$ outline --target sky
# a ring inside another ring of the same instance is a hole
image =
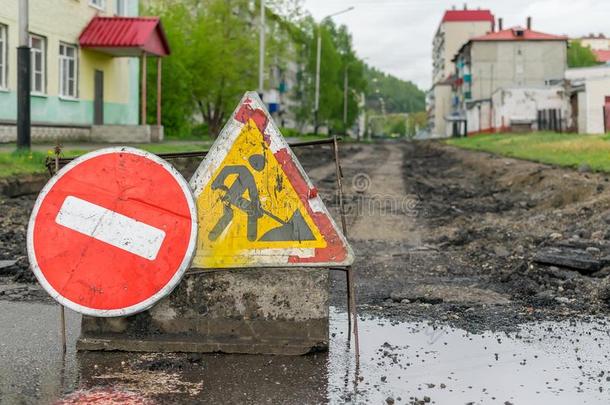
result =
[[[354,10],[332,18],[336,23],[347,25],[353,36],[354,47],[359,57],[366,58],[366,63],[402,79],[410,80],[423,89],[428,89],[431,84],[432,58],[432,40],[444,12],[453,5],[462,9],[464,2],[444,0],[303,0],[303,6],[318,20],[329,14],[354,6]],[[487,1],[467,1],[469,8],[489,8],[497,18],[503,18],[504,28],[518,25],[525,26],[527,16],[532,16],[532,29],[539,31],[576,37],[593,33],[604,33],[610,37],[610,0],[487,0]]]

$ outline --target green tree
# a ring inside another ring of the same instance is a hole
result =
[[[173,53],[163,61],[163,121],[168,134],[190,134],[194,123],[200,120],[206,124],[212,136],[217,134],[244,92],[256,88],[258,80],[258,5],[248,0],[151,0],[152,7],[144,12],[161,16]],[[322,50],[319,122],[329,126],[333,131],[346,130],[343,120],[344,78],[347,71],[349,80],[347,128],[354,124],[358,114],[358,97],[366,87],[364,67],[352,48],[351,36],[345,27],[337,27],[330,21],[324,21],[319,25],[309,16],[303,16],[299,0],[272,0],[268,4],[275,8],[267,10],[266,67],[267,76],[265,87],[269,89],[281,86],[282,78],[277,84],[277,73],[271,81],[270,66],[281,76],[290,62],[301,67],[297,75],[297,85],[293,91],[296,117],[302,128],[313,120],[317,33],[321,34]],[[149,83],[154,88],[156,77],[156,63],[152,60],[149,65]],[[156,95],[149,91],[149,105],[156,105]],[[150,111],[152,120],[155,111]]]
[[[305,70],[300,73],[300,80],[299,105],[297,109],[297,117],[301,123],[311,122],[314,109],[317,50],[317,36],[320,35],[322,44],[320,71],[320,95],[318,117],[318,127],[313,128],[316,133],[320,125],[327,125],[332,132],[343,131],[352,126],[357,118],[359,110],[358,101],[359,96],[366,88],[366,81],[364,77],[364,65],[357,57],[353,49],[351,36],[345,26],[338,27],[330,20],[326,20],[318,24],[309,16],[300,22],[299,27],[302,33],[301,37],[303,54],[308,56],[303,62]],[[348,77],[348,102],[347,127],[344,123],[344,83],[346,72]]]
[[[421,112],[410,113],[407,122],[407,137],[411,137],[415,136],[418,130],[423,128],[427,126],[428,121],[428,117],[426,111],[419,111]]]
[[[160,15],[171,43],[172,54],[167,60],[166,67],[163,71],[163,80],[165,89],[163,107],[167,108],[164,120],[172,130],[180,130],[191,123],[193,115],[197,113],[209,129],[213,136],[217,135],[226,119],[246,90],[256,88],[257,78],[257,55],[258,43],[254,34],[247,0],[194,0],[166,1],[155,3],[158,8],[153,8],[152,12]],[[182,110],[182,118],[177,117]],[[175,111],[176,117],[171,116]]]
[[[189,51],[185,49],[187,32],[183,28],[183,23],[189,18],[187,8],[178,6],[167,10],[162,13],[163,17],[162,23],[169,39],[172,55],[163,59],[162,64],[162,79],[163,83],[162,102],[162,120],[167,134],[175,136],[182,136],[190,134],[191,128],[191,120],[193,112],[193,101],[189,86],[191,72],[183,60],[176,56],[183,55]],[[155,89],[157,84],[157,64],[155,58],[148,58],[147,70],[148,74],[147,85],[149,89]],[[157,98],[156,91],[147,91],[147,103],[149,107],[156,106]],[[148,107],[148,122],[156,122],[156,110]]]
[[[568,67],[587,67],[597,65],[599,64],[597,60],[595,55],[589,47],[584,47],[579,40],[572,40],[569,45],[567,55],[567,59]]]
[[[402,80],[373,68],[367,68],[365,73],[366,79],[369,83],[370,92],[367,97],[367,106],[381,113],[380,99],[384,100],[386,113],[393,113],[416,112],[425,110],[425,96],[424,92],[411,82]]]

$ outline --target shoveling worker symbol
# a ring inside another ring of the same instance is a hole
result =
[[[222,169],[211,185],[211,189],[224,191],[221,200],[223,204],[223,214],[210,232],[208,237],[212,241],[216,241],[232,222],[234,215],[234,209],[240,210],[247,214],[247,239],[252,242],[257,240],[264,241],[294,241],[315,240],[315,237],[307,224],[298,209],[292,215],[290,219],[284,220],[263,208],[261,204],[259,192],[253,174],[246,165],[229,165]],[[266,215],[281,225],[270,230],[258,240],[258,220]],[[261,154],[254,154],[248,158],[249,166],[260,173],[265,167],[265,157]],[[235,179],[229,187],[225,183],[228,176],[236,175]],[[243,196],[247,192],[248,198]]]

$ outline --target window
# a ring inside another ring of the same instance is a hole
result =
[[[95,7],[95,8],[104,9],[105,4],[105,0],[89,0],[89,5]]]
[[[127,16],[128,14],[128,9],[127,5],[129,0],[115,0],[116,2],[116,15],[121,16]]]
[[[75,98],[77,97],[77,83],[78,71],[77,50],[76,46],[60,43],[59,50],[59,96]]]
[[[7,59],[8,54],[7,52],[8,48],[7,41],[7,26],[0,24],[0,88],[7,88],[7,70],[8,66]]]
[[[46,93],[46,39],[43,37],[35,35],[30,35],[31,61],[31,92],[34,93],[42,94]]]

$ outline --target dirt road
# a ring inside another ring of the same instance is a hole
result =
[[[415,142],[341,146],[349,238],[356,254],[355,270],[361,326],[362,364],[356,372],[352,354],[345,346],[345,282],[343,273],[332,273],[331,352],[298,357],[97,353],[74,353],[74,342],[79,332],[79,315],[69,312],[69,350],[62,363],[57,342],[57,308],[31,279],[25,254],[25,229],[35,196],[0,199],[0,323],[6,326],[0,339],[0,360],[8,366],[0,370],[0,401],[41,403],[67,396],[75,401],[94,390],[94,395],[127,396],[138,393],[159,403],[240,402],[325,403],[548,403],[609,403],[608,318],[610,311],[610,191],[607,175],[574,171],[454,149],[439,143]],[[334,165],[330,149],[303,148],[296,152],[339,224]],[[182,162],[178,167],[188,177],[197,162]]]
[[[608,176],[558,168],[451,148],[439,143],[412,142],[365,145],[343,145],[342,163],[349,236],[357,256],[355,264],[359,305],[363,311],[406,320],[433,320],[448,321],[469,330],[510,328],[521,322],[534,319],[553,319],[584,315],[607,314],[610,292],[606,255],[610,255],[610,190]],[[6,276],[0,299],[44,299],[44,295],[20,285],[9,288],[7,282],[31,280],[25,258],[25,229],[35,195],[13,199],[1,198],[0,260],[18,260],[14,265],[0,269],[0,275]],[[339,221],[334,164],[329,149],[302,148],[297,154]],[[535,255],[550,246],[578,248],[600,266],[584,272],[569,268],[538,264],[534,260]],[[333,303],[340,308],[344,305],[345,282],[342,274],[335,274],[333,282]],[[197,162],[182,162],[180,168],[187,177]]]
[[[368,145],[344,150],[343,162],[350,238],[358,255],[356,267],[359,302],[362,310],[402,320],[420,319],[447,321],[468,330],[495,329],[510,329],[523,322],[536,319],[561,319],[578,316],[608,313],[608,269],[604,257],[609,251],[610,192],[606,175],[579,172],[455,149],[436,143],[417,142]],[[598,267],[582,272],[575,269],[535,263],[535,255],[552,246],[574,250],[596,262]],[[343,280],[339,278],[334,282],[336,305],[340,304],[343,291]],[[326,177],[327,193],[332,193],[331,183]]]

